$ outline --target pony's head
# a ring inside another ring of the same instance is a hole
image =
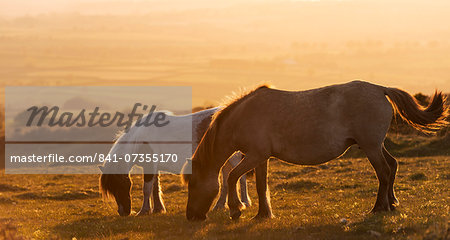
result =
[[[219,191],[219,184],[217,176],[212,172],[208,173],[201,170],[200,161],[186,161],[185,165],[182,172],[183,182],[188,185],[188,199],[186,212],[186,216],[189,221],[202,221],[206,219],[206,215],[210,208]],[[192,174],[187,174],[186,169],[189,169],[188,164],[191,164],[192,168]]]
[[[98,166],[102,173],[99,179],[99,184],[102,194],[105,199],[114,198],[118,208],[118,212],[120,216],[128,216],[131,212],[131,190],[132,182],[129,175],[130,166],[125,162],[111,162],[105,161],[104,166]],[[137,147],[134,143],[137,136],[134,127],[128,133],[120,132],[116,137],[117,139],[108,154],[111,156],[116,155],[123,158],[123,155],[135,152]]]
[[[102,173],[99,180],[100,189],[104,198],[114,197],[118,207],[118,212],[120,216],[128,216],[131,212],[131,190],[132,182],[128,174],[108,174]],[[103,173],[102,167],[100,168]]]

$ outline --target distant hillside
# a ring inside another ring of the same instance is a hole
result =
[[[431,156],[436,156],[441,155],[450,156],[450,125],[446,127],[436,134],[436,136],[426,136],[405,123],[400,117],[394,118],[385,143],[386,148],[396,157],[408,157]],[[4,169],[5,163],[5,141],[4,130],[0,128],[0,169]],[[343,157],[345,158],[352,157],[365,157],[365,154],[356,146],[352,146]],[[429,97],[422,94],[416,94],[416,97],[421,96],[423,97],[418,100],[424,105],[428,103]],[[211,104],[207,106],[199,106],[192,109],[193,112],[195,112],[213,107]],[[0,111],[0,126],[3,126],[3,113]],[[449,99],[450,99],[450,94],[446,94]]]

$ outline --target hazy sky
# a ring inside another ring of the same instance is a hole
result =
[[[294,69],[286,70],[285,75],[275,72],[277,80],[282,75],[280,82],[273,82],[277,87],[289,89],[306,89],[354,79],[363,79],[386,85],[403,87],[409,91],[430,93],[437,87],[447,92],[450,88],[449,68],[450,36],[450,0],[341,0],[299,1],[285,0],[0,0],[0,51],[6,57],[0,58],[0,75],[6,84],[10,81],[20,81],[25,84],[35,81],[50,82],[54,79],[63,82],[77,81],[85,83],[97,79],[137,82],[153,77],[165,84],[177,84],[197,81],[198,85],[194,90],[205,99],[215,99],[241,86],[251,86],[254,82],[274,78],[269,74],[245,76],[235,69],[228,72],[240,77],[231,82],[236,77],[210,74],[210,62],[218,58],[237,60],[235,64],[252,59],[265,64],[292,62],[292,58],[301,63]],[[114,65],[107,69],[96,69],[99,59],[106,61],[121,61],[121,65]],[[211,82],[215,80],[224,83],[223,87],[216,83],[217,92],[213,93],[202,82]],[[78,67],[80,58],[92,60],[93,67]],[[192,66],[207,70],[200,78],[189,70]],[[46,14],[50,15],[13,19],[18,16]],[[142,66],[135,66],[138,60],[143,61]],[[138,67],[146,71],[132,71]],[[130,65],[123,66],[126,59]]]
[[[385,0],[0,0],[0,16],[17,16],[29,14],[59,13],[64,12],[89,12],[94,8],[102,13],[107,14],[111,11],[116,12],[114,6],[119,6],[128,5],[128,9],[123,9],[131,13],[143,13],[154,10],[174,10],[200,8],[217,8],[230,6],[238,4],[273,2],[354,2],[367,3],[365,2],[383,3],[388,6],[394,4],[404,4],[413,5],[418,3],[430,6],[437,5],[442,6],[442,4],[448,7],[450,6],[450,1],[446,0],[397,0],[393,1]],[[419,7],[417,10],[422,11]]]
[[[0,0],[0,15],[15,16],[29,14],[36,14],[60,12],[88,11],[89,6],[109,4],[113,3],[118,4],[128,3],[130,5],[130,9],[133,9],[133,5],[135,5],[134,11],[140,10],[139,6],[150,4],[156,9],[164,7],[171,9],[183,9],[209,7],[220,7],[239,3],[254,2],[281,1],[279,0],[230,0],[222,1],[200,0]],[[108,10],[106,6],[106,14]]]

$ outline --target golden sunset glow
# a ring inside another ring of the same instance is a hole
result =
[[[0,0],[0,240],[27,239],[232,239],[245,240],[274,239],[449,239],[450,123],[450,0]]]
[[[251,87],[262,82],[268,82],[279,88],[293,90],[301,90],[360,79],[385,85],[401,87],[414,93],[419,92],[430,94],[435,88],[450,92],[450,41],[448,1],[372,1],[368,0],[340,1],[177,1],[55,1],[45,0],[37,2],[21,0],[17,1],[1,0],[0,17],[0,86],[18,85],[193,85],[193,105],[215,104],[232,91],[236,91],[241,87]]]

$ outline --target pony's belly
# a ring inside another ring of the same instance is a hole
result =
[[[343,154],[350,146],[354,144],[354,140],[344,140],[341,144],[329,145],[324,144],[320,145],[313,145],[298,147],[293,149],[293,151],[285,151],[282,153],[278,154],[277,153],[275,157],[279,158],[280,160],[295,164],[302,165],[316,165],[324,163],[329,161],[335,159]]]

